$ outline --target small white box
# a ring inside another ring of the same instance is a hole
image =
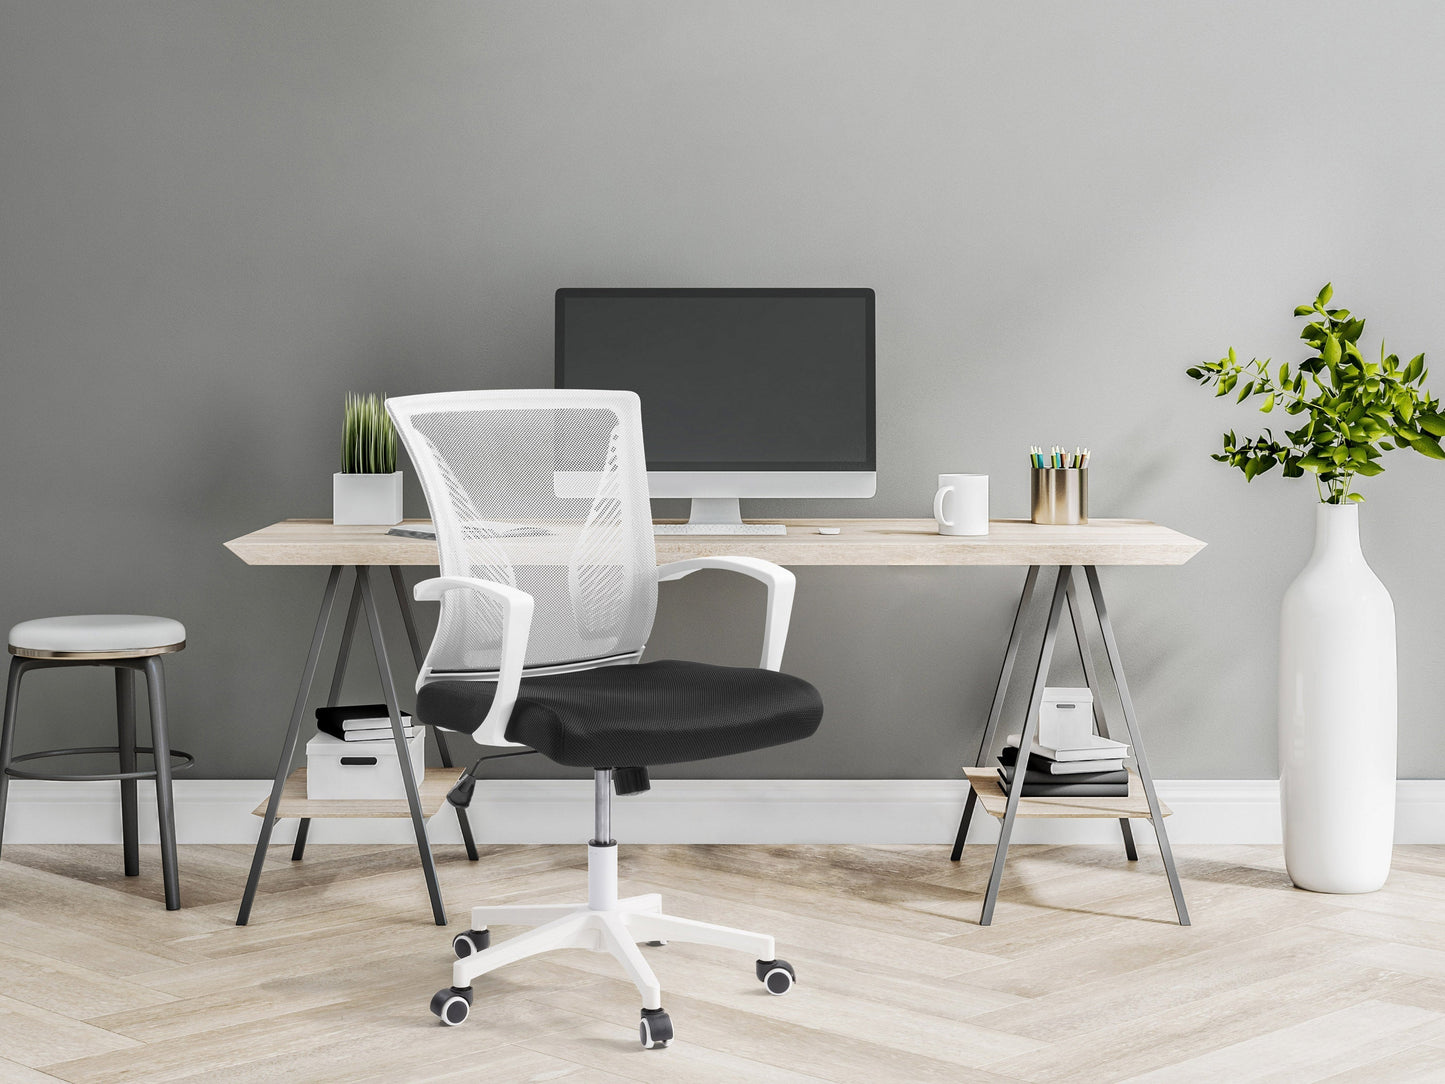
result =
[[[307,742],[307,798],[314,800],[343,800],[372,799],[405,800],[406,794],[398,762],[395,740],[348,742],[327,734],[318,734]],[[424,777],[425,728],[417,727],[415,735],[406,742],[413,772],[419,788]]]
[[[1089,688],[1045,688],[1041,704],[1037,741],[1040,746],[1055,749],[1078,748],[1086,744],[1093,733],[1093,696]]]

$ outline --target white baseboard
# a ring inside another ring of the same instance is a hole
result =
[[[656,780],[649,794],[614,801],[614,835],[620,840],[639,843],[951,843],[966,792],[963,780]],[[591,780],[512,780],[481,780],[470,814],[477,840],[490,843],[575,843],[587,838],[592,821]],[[1279,843],[1278,783],[1272,780],[1177,780],[1158,782],[1159,797],[1175,811],[1168,823],[1171,842],[1182,844]],[[118,783],[66,783],[17,780],[12,782],[4,835],[7,843],[120,843]],[[181,843],[254,843],[260,821],[249,812],[268,794],[268,780],[176,780],[176,825]],[[1445,780],[1401,780],[1398,788],[1396,842],[1403,844],[1445,844]],[[1118,830],[1110,820],[1027,820],[1017,823],[1016,843],[1116,842]],[[315,820],[310,837],[315,842],[410,842],[411,828],[408,820]],[[436,843],[460,842],[456,820],[446,807],[432,822],[430,833]],[[142,840],[156,842],[154,792],[141,786]],[[972,843],[996,840],[996,820],[979,814],[969,835]],[[290,842],[296,821],[281,822],[274,841]]]

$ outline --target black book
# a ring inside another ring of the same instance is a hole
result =
[[[372,734],[361,735],[359,731],[372,731],[385,728],[385,737],[390,737],[390,719],[387,705],[379,704],[324,707],[317,708],[315,713],[318,731],[341,739],[354,741],[377,736]],[[401,716],[405,736],[412,736],[413,717],[403,709]]]
[[[377,719],[389,722],[389,709],[385,703],[378,704],[319,707],[315,710],[316,722],[333,721],[339,724],[351,720]],[[410,716],[410,712],[403,708],[401,712],[403,717]]]
[[[1064,783],[1075,783],[1087,785],[1128,784],[1127,768],[1109,771],[1057,774],[1050,770],[1051,761],[1037,754],[1030,754],[1024,776],[1025,785],[1038,783],[1048,785]],[[1017,748],[1007,748],[997,759],[1006,767],[1011,767],[1017,762]]]
[[[1023,784],[1022,797],[1127,797],[1129,790],[1127,779],[1121,783],[1081,783],[1074,781],[1074,777],[1061,777],[1051,776],[1047,782],[1031,782],[1026,779]],[[1004,779],[1005,769],[999,769],[999,788],[1007,795],[1010,791]]]

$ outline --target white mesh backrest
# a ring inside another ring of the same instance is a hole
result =
[[[393,398],[386,403],[420,478],[436,525],[442,575],[476,577],[513,586],[533,596],[535,607],[525,665],[540,666],[594,659],[641,650],[650,632],[656,607],[656,565],[638,399],[632,392],[560,390],[461,392]],[[473,592],[448,591],[429,662],[434,670],[492,670],[498,666],[501,624],[499,605]]]

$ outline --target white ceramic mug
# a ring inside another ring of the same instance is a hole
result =
[[[939,487],[934,497],[933,510],[940,534],[962,536],[987,535],[989,528],[988,476],[976,474],[940,474],[938,478]]]

